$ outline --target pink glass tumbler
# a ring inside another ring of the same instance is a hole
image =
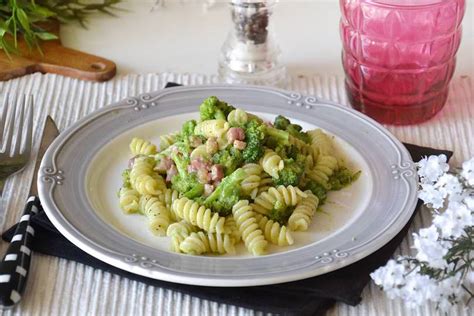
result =
[[[346,89],[351,105],[356,109],[383,123],[402,125],[418,123],[428,120],[441,110],[447,99],[449,82],[455,70],[455,56],[459,46],[461,37],[461,23],[465,9],[465,0],[340,0],[342,15],[340,26],[343,45],[342,61],[346,76]]]

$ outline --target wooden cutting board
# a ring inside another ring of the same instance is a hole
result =
[[[46,73],[53,73],[85,80],[98,81],[105,81],[110,79],[116,75],[116,67],[115,63],[109,60],[96,56],[62,46],[60,39],[50,41],[42,42],[41,47],[43,55],[35,48],[29,49],[25,41],[19,38],[18,45],[21,56],[11,54],[11,59],[0,49],[0,81],[4,81],[37,72]],[[50,32],[59,36],[59,22],[53,22],[43,27]]]

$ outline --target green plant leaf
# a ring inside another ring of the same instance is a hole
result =
[[[45,41],[58,39],[59,38],[55,35],[51,33],[47,32],[36,32],[35,35],[42,40]]]
[[[26,32],[30,32],[31,31],[30,22],[26,13],[23,9],[19,8],[17,8],[16,13],[16,15],[20,24]]]

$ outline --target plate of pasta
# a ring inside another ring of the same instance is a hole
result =
[[[209,85],[173,88],[134,97],[104,108],[84,118],[59,136],[45,154],[38,178],[39,193],[44,208],[54,225],[73,243],[95,257],[122,269],[156,279],[189,284],[213,286],[250,286],[285,282],[315,276],[346,266],[374,252],[394,237],[409,219],[416,205],[416,181],[413,162],[404,146],[379,124],[352,109],[316,98],[274,89],[250,86]]]

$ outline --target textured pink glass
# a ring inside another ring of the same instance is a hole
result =
[[[455,56],[459,46],[461,37],[461,23],[465,9],[465,0],[340,0],[342,15],[340,26],[343,45],[342,61],[346,76],[346,88],[350,103],[356,109],[374,118],[380,122],[399,125],[416,123],[428,120],[441,110],[447,99],[449,82],[455,70]]]

